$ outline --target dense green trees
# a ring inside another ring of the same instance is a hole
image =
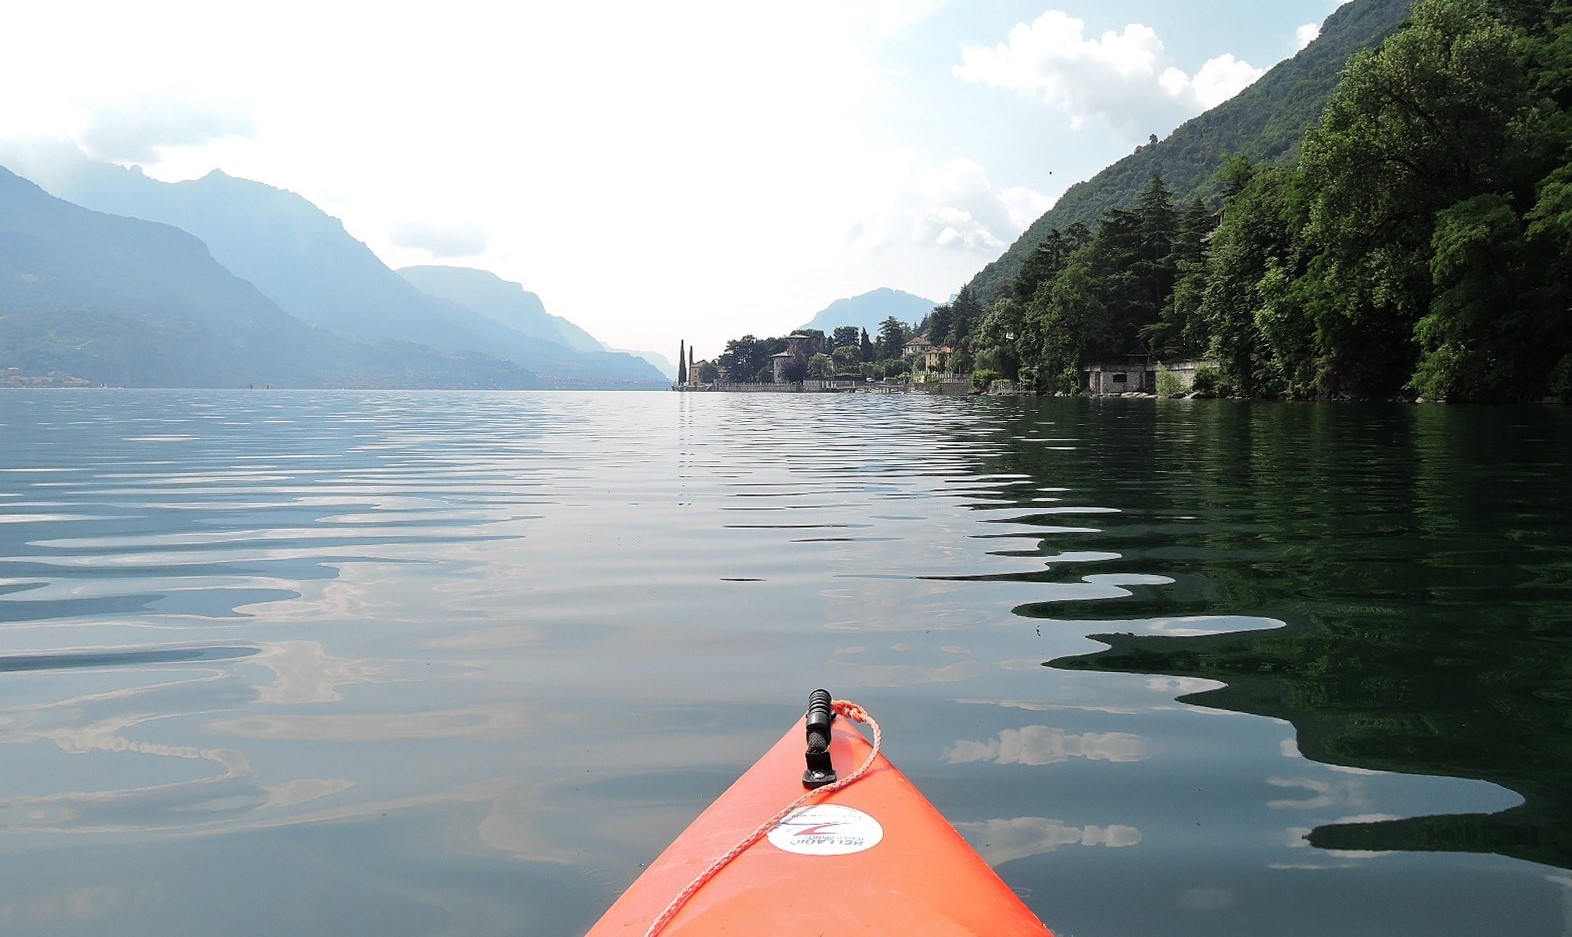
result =
[[[835,328],[832,333],[829,350],[845,347],[858,347],[861,330],[856,325],[847,325]]]
[[[1411,24],[1380,49],[1354,58],[1323,116],[1322,124],[1307,135],[1299,168],[1312,197],[1307,238],[1318,253],[1312,272],[1317,300],[1311,318],[1321,338],[1315,344],[1327,391],[1376,396],[1396,392],[1412,377],[1420,352],[1414,327],[1430,310],[1434,285],[1429,264],[1438,213],[1455,205],[1508,184],[1507,152],[1518,113],[1528,106],[1522,70],[1513,52],[1515,33],[1494,15],[1485,0],[1436,0],[1417,5]],[[1455,357],[1460,348],[1443,343],[1432,348]],[[1455,389],[1431,379],[1432,391]]]
[[[1163,309],[1171,306],[1179,258],[1175,246],[1180,221],[1162,178],[1153,176],[1134,210],[1110,210],[1095,233],[1080,223],[1049,234],[1025,264],[1009,295],[995,303],[983,317],[977,331],[975,367],[996,370],[1047,391],[1072,391],[1078,388],[1081,369],[1096,360],[1150,352],[1155,337],[1161,337]]]
[[[970,287],[966,285],[951,302],[937,306],[916,328],[913,334],[926,336],[937,348],[952,348],[944,363],[944,370],[960,373],[972,371],[975,334],[985,313],[982,303],[978,301]]]
[[[1223,391],[1254,396],[1381,397],[1410,394],[1458,400],[1529,399],[1572,392],[1572,32],[1567,0],[1420,0],[1408,25],[1379,48],[1353,58],[1318,124],[1306,134],[1298,162],[1262,167],[1236,157],[1217,174],[1223,207],[1215,216],[1197,201],[1178,212],[1161,178],[1153,176],[1131,209],[1108,210],[1093,234],[1080,224],[1048,233],[980,325],[979,365],[1034,378],[1042,389],[1074,390],[1082,367],[1098,359],[1140,355],[1217,358]]]
[[[1144,144],[1091,179],[1075,184],[997,260],[975,276],[969,285],[982,301],[990,304],[1011,291],[1013,281],[1045,236],[1054,230],[1065,230],[1075,223],[1094,225],[1110,208],[1131,206],[1153,175],[1159,175],[1187,203],[1197,196],[1215,204],[1221,183],[1214,176],[1230,155],[1242,155],[1257,163],[1274,163],[1292,159],[1307,128],[1316,122],[1350,56],[1380,43],[1408,17],[1414,0],[1359,0],[1340,6],[1326,21],[1319,38],[1292,58],[1281,63],[1236,96],[1187,122],[1156,144]]]
[[[907,341],[912,337],[907,325],[890,315],[880,323],[878,336],[873,346],[876,360],[891,360],[899,358]]]
[[[866,330],[855,326],[840,326],[827,335],[819,330],[804,330],[791,337],[758,338],[749,334],[729,341],[724,352],[716,358],[717,376],[704,379],[711,382],[723,374],[727,381],[769,383],[775,379],[774,356],[790,350],[793,356],[782,361],[781,378],[785,383],[799,383],[806,379],[885,377],[908,373],[912,365],[903,359],[905,343],[913,333],[910,325],[891,317],[882,322],[879,340],[870,339]]]
[[[729,380],[746,382],[755,380],[759,374],[770,370],[770,357],[786,348],[787,341],[783,338],[759,339],[750,334],[728,342],[724,351],[717,359],[718,366],[727,375]]]
[[[1241,162],[1229,165],[1231,194],[1206,256],[1206,270],[1190,334],[1195,338],[1188,349],[1219,361],[1227,392],[1258,396],[1301,393],[1304,375],[1295,367],[1293,377],[1285,376],[1285,363],[1277,350],[1291,346],[1299,332],[1288,325],[1300,322],[1283,287],[1290,271],[1297,273],[1298,255],[1294,232],[1300,227],[1291,216],[1298,204],[1295,173],[1283,167],[1257,169]],[[1268,292],[1275,304],[1267,309]]]
[[[1553,377],[1572,351],[1568,244],[1531,229],[1530,218],[1553,214],[1555,178],[1567,172],[1572,150],[1566,74],[1572,67],[1565,2],[1426,0],[1417,5],[1410,25],[1378,50],[1353,60],[1318,127],[1307,135],[1298,172],[1310,197],[1305,239],[1314,256],[1303,285],[1319,392],[1381,397],[1406,389],[1436,398],[1498,400],[1572,392],[1572,384]]]

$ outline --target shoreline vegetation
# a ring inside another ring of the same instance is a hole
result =
[[[875,339],[856,327],[762,339],[747,334],[679,383],[795,383],[817,380],[917,383],[941,374],[983,390],[1004,381],[1026,394],[1084,394],[1097,371],[1179,360],[1208,362],[1192,376],[1201,395],[1266,399],[1473,402],[1572,402],[1572,0],[1418,0],[1407,23],[1379,46],[1353,55],[1320,117],[1288,161],[1259,165],[1240,155],[1227,159],[1212,181],[1217,197],[1177,203],[1161,175],[1153,175],[1132,206],[1107,210],[1094,227],[1079,222],[1047,232],[1001,295],[984,299],[969,285],[914,325],[887,318]]]

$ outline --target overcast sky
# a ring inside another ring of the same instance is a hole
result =
[[[485,268],[539,293],[548,307],[615,347],[667,352],[685,338],[707,358],[730,336],[783,334],[834,300],[887,286],[943,301],[1002,251],[1069,186],[1232,94],[1312,39],[1337,0],[797,0],[787,3],[746,0],[553,0],[549,2],[194,2],[51,2],[10,4],[0,39],[0,139],[69,138],[91,153],[173,181],[219,170],[298,192],[339,218],[392,267],[433,262]]]

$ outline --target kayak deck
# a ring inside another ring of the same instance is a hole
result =
[[[1049,931],[899,770],[880,753],[865,776],[851,784],[816,797],[713,874],[681,906],[660,933],[666,935],[757,934],[794,935],[891,934],[934,935],[1046,935]],[[642,934],[694,880],[803,792],[803,720],[789,732],[684,831],[618,899],[589,933],[590,937]],[[864,762],[873,747],[846,718],[832,723],[829,751],[836,769],[847,774]]]

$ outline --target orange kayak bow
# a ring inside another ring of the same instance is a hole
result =
[[[852,704],[831,703],[827,690],[814,692],[806,716],[708,808],[642,873],[589,932],[589,937],[640,935],[844,935],[849,934],[1050,936],[1047,929],[910,781],[890,762],[871,743],[849,723],[866,716]]]

